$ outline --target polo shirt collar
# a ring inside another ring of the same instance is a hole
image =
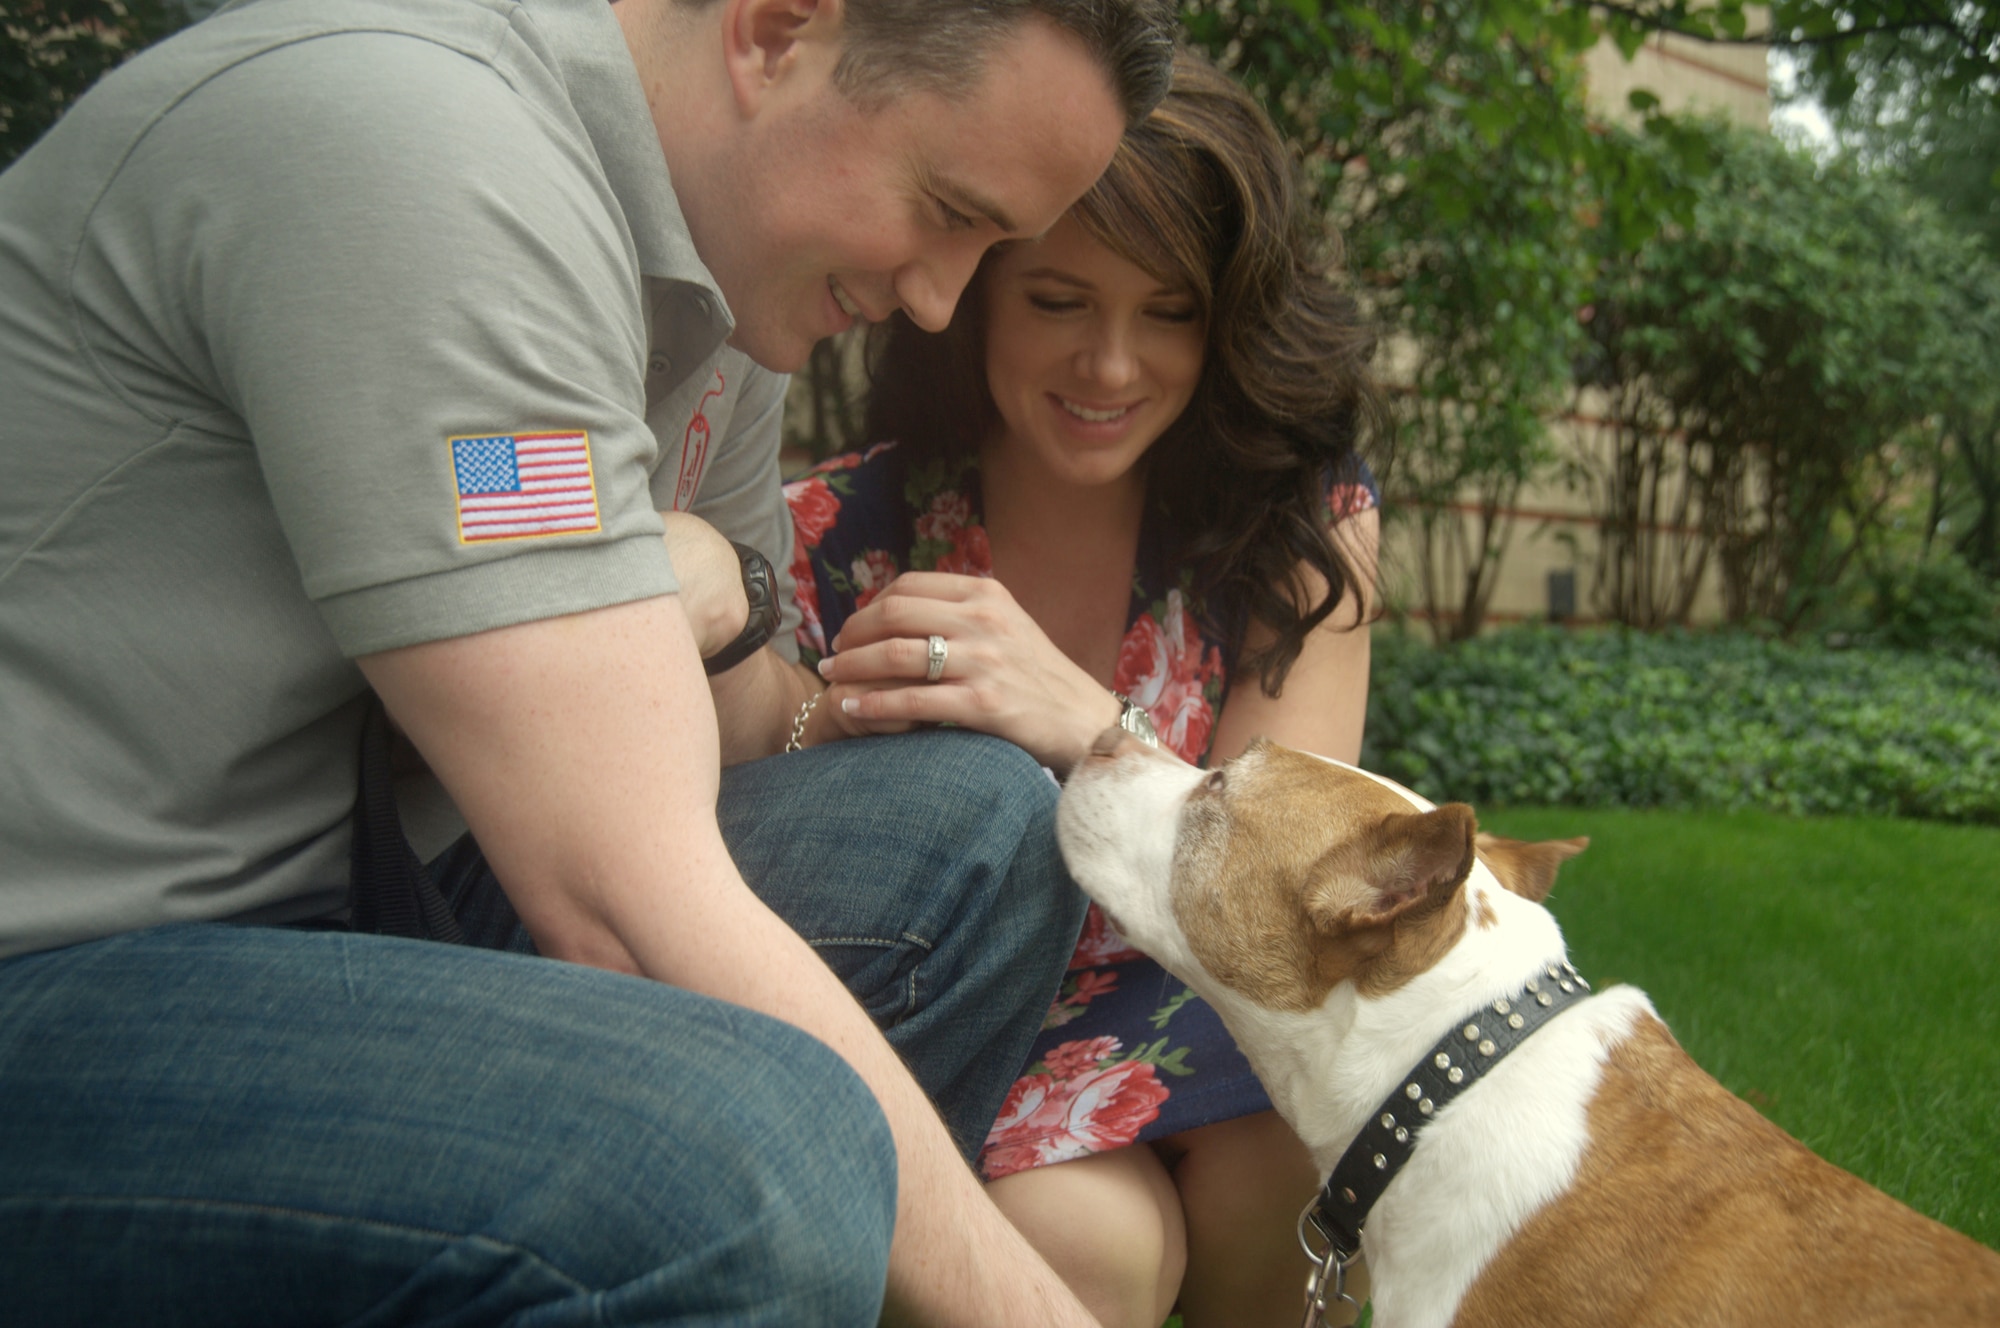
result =
[[[553,53],[573,106],[599,156],[608,182],[626,215],[643,276],[702,286],[714,298],[712,306],[724,336],[733,328],[733,318],[714,279],[697,254],[676,195],[648,105],[621,28],[607,0],[522,0],[523,6]]]

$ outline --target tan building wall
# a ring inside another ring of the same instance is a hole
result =
[[[1770,106],[1767,73],[1767,48],[1704,43],[1662,34],[1650,39],[1627,63],[1613,43],[1601,42],[1585,57],[1591,111],[1608,118],[1627,113],[1629,93],[1640,88],[1655,94],[1668,110],[1704,110],[1722,113],[1738,123],[1762,129],[1769,128]]]
[[[1630,117],[1628,94],[1641,87],[1658,97],[1666,109],[1717,111],[1740,123],[1768,130],[1771,104],[1766,74],[1766,47],[1716,45],[1657,35],[1627,63],[1613,44],[1603,41],[1586,57],[1590,109],[1606,119]],[[1574,591],[1574,622],[1588,623],[1600,617],[1594,591],[1599,532],[1590,490],[1551,480],[1524,489],[1513,507],[1511,529],[1486,623],[1491,627],[1549,616],[1551,604],[1551,573],[1569,572]],[[1391,603],[1419,617],[1423,600],[1417,579],[1419,556],[1415,521],[1392,521],[1384,543],[1384,576]],[[1603,469],[1602,403],[1586,396],[1573,412],[1553,422],[1555,448],[1586,474]],[[1694,602],[1693,617],[1698,623],[1720,618],[1720,596],[1711,573]],[[1462,569],[1447,569],[1444,583],[1456,586]]]

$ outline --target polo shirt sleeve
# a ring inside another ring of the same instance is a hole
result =
[[[561,92],[458,49],[404,34],[362,31],[304,40],[245,59],[194,90],[147,131],[114,181],[93,224],[98,261],[118,263],[117,246],[151,246],[133,269],[163,284],[155,302],[190,375],[214,393],[224,433],[234,415],[255,454],[304,585],[344,653],[351,656],[668,593],[676,587],[647,489],[656,446],[643,420],[644,334],[636,253],[618,201]]]
[[[785,659],[797,660],[796,629],[800,619],[792,573],[793,525],[783,492],[780,451],[783,409],[789,377],[762,368],[732,349],[726,353],[739,364],[743,386],[691,509],[730,538],[755,547],[772,562],[781,617],[771,644]]]

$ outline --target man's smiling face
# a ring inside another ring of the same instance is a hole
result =
[[[720,285],[737,321],[732,343],[769,369],[789,371],[802,367],[813,344],[862,320],[877,321],[901,308],[925,328],[942,329],[985,249],[1001,240],[1041,234],[1103,172],[1125,127],[1109,79],[1074,37],[1036,17],[996,43],[977,82],[952,97],[916,90],[864,108],[834,86],[824,52],[807,52],[753,129],[727,187],[688,208],[697,250]]]

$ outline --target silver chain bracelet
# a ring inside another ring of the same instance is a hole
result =
[[[802,739],[809,719],[819,701],[826,693],[824,689],[816,691],[802,703],[795,716],[789,737],[783,750],[788,753],[802,751],[803,747]]]

